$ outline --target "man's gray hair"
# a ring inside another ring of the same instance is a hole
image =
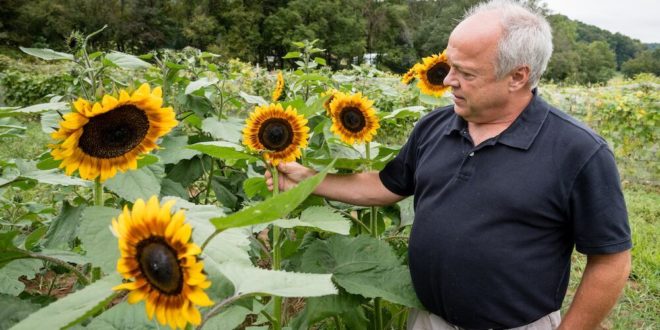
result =
[[[497,11],[503,27],[503,34],[498,44],[497,62],[495,66],[498,79],[503,77],[517,67],[524,65],[528,65],[530,69],[529,84],[530,88],[536,87],[542,74],[545,70],[553,51],[551,27],[542,14],[519,2],[510,0],[492,0],[474,6],[466,12],[465,18],[487,11]]]

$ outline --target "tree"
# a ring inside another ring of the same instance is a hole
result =
[[[652,50],[650,49],[641,52],[638,56],[623,63],[622,67],[622,71],[626,76],[631,77],[637,74],[646,72],[655,74],[656,76],[660,76],[660,47]]]

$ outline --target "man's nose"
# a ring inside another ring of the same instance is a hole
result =
[[[456,78],[455,77],[455,71],[451,66],[450,69],[448,73],[445,77],[443,81],[444,86],[458,87],[458,82]]]

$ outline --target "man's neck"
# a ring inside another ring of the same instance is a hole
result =
[[[483,121],[468,121],[468,129],[474,145],[476,146],[480,144],[484,141],[494,137],[498,135],[508,128],[518,117],[524,110],[531,101],[533,94],[530,92],[529,94],[513,97],[510,102],[503,106],[501,110],[492,111],[498,115]]]

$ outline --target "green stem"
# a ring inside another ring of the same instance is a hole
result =
[[[211,158],[211,164],[210,169],[208,173],[208,178],[207,182],[206,193],[205,197],[204,204],[208,204],[208,201],[211,189],[213,174],[215,162],[213,158]]]
[[[79,270],[75,267],[71,265],[67,262],[51,257],[43,255],[36,253],[31,253],[28,255],[32,258],[38,259],[50,262],[56,264],[65,268],[74,273],[79,279],[83,284],[87,285],[91,283],[89,279]]]
[[[273,244],[272,248],[273,254],[272,260],[273,264],[272,266],[273,270],[281,270],[281,249],[279,240],[280,236],[280,229],[277,225],[273,225]],[[282,325],[282,297],[278,296],[273,296],[274,307],[273,316],[274,321],[273,324],[273,330],[280,330]],[[273,180],[273,195],[279,194],[279,174],[276,166],[271,167],[271,172]]]
[[[374,299],[375,310],[376,324],[376,329],[379,330],[383,329],[382,308],[381,300],[382,300],[379,296]]]
[[[94,182],[94,206],[102,206],[104,205],[103,194],[103,184],[99,181],[101,180],[97,178]]]

